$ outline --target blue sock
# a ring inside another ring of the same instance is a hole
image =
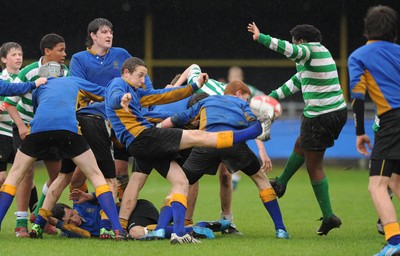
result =
[[[171,206],[164,206],[160,211],[160,212],[157,225],[155,229],[156,230],[161,229],[165,229],[166,231],[168,224],[172,221],[173,215],[173,214]]]
[[[256,124],[249,127],[245,129],[233,131],[233,142],[234,144],[237,143],[252,139],[254,139],[262,133],[262,129],[261,124],[258,120],[256,123]]]
[[[116,207],[115,202],[113,198],[111,190],[107,192],[103,193],[98,196],[98,201],[102,209],[110,220],[113,230],[120,230],[122,233],[123,231],[122,227],[119,221],[118,214]]]
[[[44,218],[39,214],[38,215],[36,218],[35,223],[36,224],[38,225],[43,229],[47,222],[48,221]]]
[[[283,221],[280,209],[277,199],[274,199],[274,200],[264,203],[263,203],[265,207],[269,213],[273,221],[275,226],[275,230],[280,229],[282,229],[286,231],[286,229],[283,223]]]
[[[175,232],[178,236],[182,236],[186,234],[186,232],[184,226],[184,220],[186,211],[186,207],[181,203],[177,201],[173,201],[172,200],[171,205],[173,216],[173,221],[174,223],[173,228],[174,234]]]
[[[388,239],[389,244],[394,245],[400,244],[400,235],[396,235]]]
[[[8,210],[11,205],[14,198],[15,197],[5,192],[0,192],[0,226]]]

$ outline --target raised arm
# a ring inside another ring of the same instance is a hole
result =
[[[311,51],[306,45],[298,44],[293,44],[287,41],[272,37],[269,35],[262,34],[254,22],[249,24],[247,28],[249,32],[253,33],[253,40],[257,41],[270,49],[274,51],[284,55],[288,58],[297,63],[303,65],[310,60],[311,56]]]

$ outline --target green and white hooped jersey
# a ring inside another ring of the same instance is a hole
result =
[[[0,114],[0,134],[5,135],[11,137],[13,136],[12,129],[12,125],[13,121],[11,117],[9,115],[7,111],[5,111]],[[7,69],[4,69],[0,74],[0,79],[5,81],[14,82],[17,76],[17,74],[12,74],[7,71]],[[0,104],[3,104],[5,97],[4,96],[0,96]]]
[[[314,42],[299,44],[292,44],[287,41],[274,38],[268,35],[260,34],[258,41],[272,50],[282,54],[296,63],[297,73],[289,80],[279,88],[271,92],[270,96],[279,99],[285,98],[301,90],[305,104],[303,112],[305,116],[310,118],[346,108],[346,105],[341,87],[339,81],[336,64],[327,48],[326,48],[318,42]]]
[[[22,120],[27,124],[32,120],[34,115],[33,110],[32,98],[32,94],[29,92],[22,96],[6,97],[5,101],[11,105],[16,106]],[[15,80],[15,82],[23,82],[34,81],[39,78],[38,73],[39,75],[39,69],[42,65],[42,58],[37,62],[32,63],[23,68]],[[68,68],[63,64],[64,70],[64,76],[67,76],[68,72]]]
[[[225,88],[227,84],[217,81],[213,79],[209,79],[208,82],[203,85],[201,89],[197,90],[196,93],[203,92],[205,92],[210,95],[223,95],[224,93]],[[196,65],[194,65],[190,70],[188,76],[187,81],[189,84],[196,83],[201,71],[200,67]]]

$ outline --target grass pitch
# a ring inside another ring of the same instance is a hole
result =
[[[243,232],[244,236],[232,236],[217,234],[214,240],[202,240],[202,244],[175,245],[171,246],[168,240],[160,241],[129,241],[125,242],[105,241],[94,239],[67,239],[56,236],[44,235],[44,239],[37,240],[31,239],[19,239],[14,236],[15,218],[13,214],[16,208],[15,203],[11,206],[2,224],[0,235],[0,255],[69,255],[108,255],[151,255],[155,256],[170,255],[298,255],[371,255],[379,251],[384,244],[384,237],[378,234],[375,227],[377,216],[367,191],[368,175],[367,170],[345,170],[341,168],[326,168],[330,187],[331,201],[334,212],[342,219],[343,224],[341,228],[332,230],[328,236],[319,237],[315,232],[321,223],[318,219],[322,216],[316,200],[307,174],[304,169],[300,169],[290,182],[285,195],[279,201],[285,224],[291,236],[289,240],[276,240],[273,224],[269,215],[261,203],[255,186],[250,179],[243,174],[238,187],[233,196],[233,208],[235,223],[238,229]],[[195,221],[218,219],[220,210],[219,195],[219,185],[217,176],[205,176],[200,182],[200,192],[194,217]],[[161,204],[170,187],[168,183],[154,171],[150,176],[140,196],[153,202],[156,206]],[[35,174],[35,179],[38,189],[42,187],[47,175],[43,168],[38,167]],[[276,167],[269,177],[274,177],[279,174],[282,168]],[[66,191],[61,200],[68,203]],[[396,200],[396,208],[399,208]]]

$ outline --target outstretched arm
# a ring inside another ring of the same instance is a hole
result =
[[[254,41],[258,41],[258,40],[260,33],[260,32],[258,28],[255,23],[256,22],[251,22],[253,23],[249,23],[247,28],[248,30],[248,32],[253,33],[253,39]]]

